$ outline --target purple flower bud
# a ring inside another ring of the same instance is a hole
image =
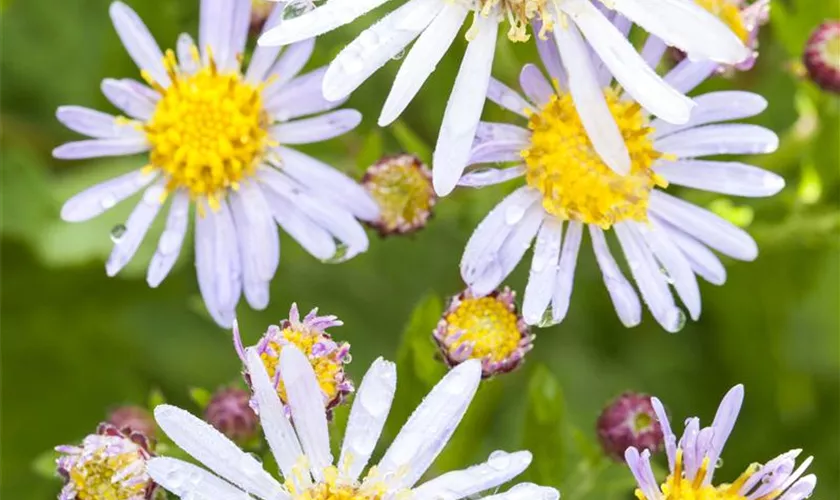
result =
[[[603,449],[607,455],[618,461],[623,461],[625,450],[632,446],[640,450],[647,449],[654,453],[662,449],[663,443],[663,433],[652,406],[650,396],[643,394],[628,392],[623,394],[610,403],[602,412],[597,421],[597,433]]]
[[[156,432],[156,426],[153,418],[149,411],[144,408],[137,406],[123,406],[117,408],[111,412],[108,418],[108,423],[120,430],[126,433],[130,433],[133,431],[141,433],[150,438],[155,438]]]
[[[827,20],[817,27],[807,42],[803,56],[803,61],[811,79],[824,90],[835,93],[840,93],[840,20]]]
[[[256,436],[258,428],[258,418],[249,404],[251,396],[247,391],[237,388],[222,388],[215,393],[205,410],[205,420],[222,433],[233,441],[241,443],[246,442]]]

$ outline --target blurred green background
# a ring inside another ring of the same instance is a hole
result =
[[[628,388],[659,395],[677,421],[696,414],[709,423],[720,398],[735,382],[746,384],[746,403],[725,453],[719,480],[733,480],[750,462],[761,462],[794,447],[817,457],[811,469],[820,477],[815,498],[840,498],[840,391],[838,210],[838,100],[802,79],[798,59],[808,34],[824,18],[839,18],[837,2],[774,1],[773,21],[762,31],[760,60],[753,72],[707,83],[704,88],[746,88],[768,97],[770,108],[754,121],[773,128],[783,139],[777,154],[746,160],[784,175],[788,188],[771,200],[740,200],[687,191],[681,194],[747,227],[760,243],[761,255],[754,263],[728,262],[729,280],[722,288],[702,283],[703,317],[675,335],[665,334],[647,314],[642,325],[628,331],[617,320],[586,241],[581,253],[571,311],[564,324],[539,331],[535,348],[522,370],[485,385],[473,410],[438,467],[463,466],[484,458],[491,449],[530,446],[537,456],[528,478],[561,486],[565,498],[632,498],[630,473],[601,459],[595,447],[594,421],[605,402]],[[214,388],[237,379],[240,366],[227,331],[220,330],[204,312],[195,281],[190,244],[186,244],[177,268],[157,291],[148,288],[143,277],[158,234],[153,230],[135,260],[118,278],[108,279],[102,266],[111,246],[109,230],[126,219],[132,200],[89,223],[68,225],[57,218],[61,203],[83,187],[140,165],[143,159],[61,162],[51,159],[51,148],[75,137],[53,119],[56,106],[74,103],[114,112],[98,91],[101,78],[138,75],[109,23],[106,0],[3,0],[2,5],[2,344],[2,484],[0,496],[12,500],[55,498],[61,484],[38,473],[35,461],[54,445],[79,441],[119,403],[145,404],[151,391],[158,388],[169,401],[196,410],[188,395],[190,387]],[[440,202],[428,228],[412,237],[381,239],[371,232],[371,251],[341,265],[322,264],[283,234],[281,266],[272,288],[272,305],[261,313],[241,307],[238,314],[246,341],[252,342],[270,325],[285,317],[293,300],[306,310],[315,306],[346,321],[333,335],[352,344],[351,376],[357,381],[377,355],[400,360],[400,402],[413,404],[443,369],[432,362],[429,336],[444,297],[461,291],[457,264],[469,233],[510,186],[476,191],[463,190]],[[374,123],[399,63],[391,62],[355,94],[349,104],[365,113],[363,125],[351,134],[307,150],[356,176],[381,154],[410,150],[428,156],[464,46],[463,40],[453,48],[397,126],[382,131]],[[198,6],[194,0],[130,0],[163,47],[173,46],[180,31],[195,32]],[[501,39],[493,74],[512,85],[522,64],[537,57],[529,44],[511,45]],[[373,16],[322,38],[310,67],[323,65]],[[507,283],[523,291],[528,267],[523,264]],[[404,406],[391,415],[390,431],[408,415]],[[496,107],[488,106],[485,117],[508,119]]]

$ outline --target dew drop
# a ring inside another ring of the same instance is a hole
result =
[[[160,240],[158,249],[162,254],[167,255],[174,253],[180,246],[182,238],[181,234],[176,231],[167,229],[162,234]]]
[[[336,252],[329,258],[321,261],[328,264],[338,264],[344,262],[348,259],[348,253],[349,247],[344,243],[336,240]]]
[[[127,227],[123,224],[117,224],[111,229],[110,233],[110,237],[114,244],[118,244],[122,239],[127,231]]]
[[[107,210],[115,206],[116,204],[116,200],[115,196],[111,194],[107,194],[102,198],[100,203],[103,208]]]
[[[660,272],[663,276],[668,284],[673,285],[675,282],[674,278],[670,275],[667,269],[660,267]]]
[[[315,2],[308,0],[293,0],[285,5],[281,14],[281,18],[284,20],[289,20],[300,16],[311,10],[316,6]]]
[[[715,468],[720,468],[723,466],[723,462],[724,463],[722,458],[718,458],[715,463]]]
[[[394,60],[398,60],[402,59],[405,55],[405,50],[401,50],[395,54],[392,58]]]
[[[509,454],[503,451],[498,450],[491,453],[488,459],[488,465],[492,468],[496,470],[501,470],[505,469],[510,466],[511,459]]]
[[[541,328],[545,328],[553,326],[560,323],[562,321],[555,319],[552,306],[550,304],[544,312],[542,316],[537,324],[537,326]]]
[[[525,213],[525,209],[521,206],[517,205],[512,205],[506,209],[505,216],[505,220],[507,224],[512,225],[516,224],[523,218]]]
[[[668,331],[672,333],[677,333],[681,331],[685,326],[687,319],[685,314],[680,308],[675,308],[667,313],[666,322]]]

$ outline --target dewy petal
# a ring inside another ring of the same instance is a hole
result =
[[[148,94],[141,91],[141,84],[126,79],[122,80],[108,79],[103,79],[101,86],[101,90],[107,99],[114,105],[130,117],[143,121],[149,120],[153,115],[155,108],[155,103]]]
[[[174,265],[179,255],[188,226],[189,208],[189,196],[186,191],[179,190],[172,196],[172,200],[164,231],[160,237],[157,248],[148,268],[147,281],[150,287],[155,288],[164,280]]]
[[[701,208],[660,191],[651,192],[650,203],[650,210],[656,215],[682,231],[692,236],[708,246],[735,259],[749,261],[754,260],[758,254],[758,249],[754,240],[743,230],[707,210]]]
[[[61,218],[68,222],[82,222],[93,218],[108,210],[121,201],[131,196],[150,183],[158,176],[157,172],[147,172],[143,168],[93,186],[75,195],[64,204],[61,210]]]
[[[279,142],[286,145],[315,143],[343,135],[357,127],[362,119],[362,115],[358,111],[349,109],[342,109],[307,119],[303,119],[276,125],[271,128],[271,135]]]
[[[272,98],[287,83],[296,77],[309,60],[314,50],[315,40],[309,39],[293,44],[286,48],[269,71],[266,77],[267,85],[263,93],[264,97],[266,101]]]
[[[494,451],[486,462],[461,470],[449,472],[428,481],[411,491],[418,498],[465,498],[477,493],[500,486],[523,472],[530,464],[533,456],[527,451],[520,451],[512,453],[501,451]]]
[[[669,183],[707,191],[738,196],[751,197],[765,197],[774,195],[784,188],[785,182],[781,176],[757,167],[737,162],[726,162],[691,160],[683,160],[674,162],[666,161],[658,162],[655,166],[656,173],[663,176]]]
[[[649,476],[645,468],[650,468],[649,464],[644,461],[638,450],[634,447],[629,447],[625,452],[625,461],[630,469],[637,482],[640,489],[648,500],[662,500],[664,496],[659,493],[659,489],[656,483],[651,484],[649,480]]]
[[[140,70],[148,71],[154,81],[164,87],[168,87],[172,83],[163,64],[163,53],[145,25],[135,11],[125,4],[119,1],[115,1],[110,5],[109,12],[116,31],[125,48]]]
[[[540,69],[536,65],[528,63],[522,68],[519,78],[520,86],[527,97],[537,106],[543,106],[549,102],[551,96],[555,94],[555,91],[551,84],[545,77]]]
[[[275,120],[283,122],[293,118],[320,113],[334,109],[342,105],[347,99],[335,101],[326,99],[321,92],[321,85],[327,68],[320,68],[296,78],[280,89],[267,99],[265,105],[265,110],[273,116]]]
[[[179,70],[188,75],[192,75],[199,69],[200,61],[197,57],[198,52],[198,48],[190,34],[186,33],[181,33],[178,38],[176,44],[176,50],[178,61]]]
[[[276,222],[309,253],[320,260],[326,260],[332,258],[337,252],[335,241],[330,233],[318,225],[289,201],[270,190],[266,190],[265,196],[271,208]]]
[[[372,365],[364,377],[356,395],[349,417],[341,452],[338,469],[343,478],[351,482],[356,481],[370,459],[389,413],[395,394],[397,378],[396,368],[393,363],[378,358]]]
[[[477,31],[475,36],[469,43],[457,75],[453,90],[448,100],[434,153],[433,164],[433,183],[436,193],[441,196],[449,194],[455,187],[469,161],[471,147],[480,119],[488,89],[498,29],[497,19],[489,17],[477,16],[473,28]]]
[[[252,2],[234,2],[233,14],[229,23],[230,35],[228,52],[224,67],[230,70],[240,70],[240,65],[239,60],[244,54],[251,22],[251,16]]]
[[[521,483],[516,485],[506,492],[483,497],[483,500],[533,500],[537,499],[542,500],[559,500],[560,496],[559,492],[553,488],[541,486],[531,483]]]
[[[442,0],[411,0],[385,17],[363,32],[340,52],[330,65],[323,83],[323,95],[330,100],[337,100],[347,97],[376,71],[398,54],[428,26],[444,5]]]
[[[657,260],[667,273],[673,286],[686,306],[693,320],[697,320],[701,312],[701,299],[699,287],[694,273],[689,262],[677,245],[670,239],[665,229],[654,224],[650,227],[641,223],[635,225],[643,237],[647,245],[654,254]]]
[[[251,348],[246,351],[247,372],[250,378],[254,396],[257,402],[259,416],[264,435],[284,478],[291,478],[294,474],[293,468],[303,455],[300,444],[278,395],[274,382],[270,380],[265,367],[257,351]]]
[[[663,433],[664,445],[669,465],[669,470],[673,471],[675,466],[676,454],[676,437],[672,431],[669,419],[661,402],[657,397],[651,397],[651,404],[655,413]]]
[[[478,188],[503,183],[522,176],[525,172],[525,168],[522,164],[518,166],[501,169],[489,168],[473,170],[462,176],[458,183],[458,186]]]
[[[610,250],[603,232],[597,225],[588,225],[595,256],[603,277],[604,282],[620,320],[627,328],[637,326],[641,321],[641,304],[637,294],[618,266]]]
[[[570,23],[566,30],[559,26],[554,32],[554,37],[569,77],[569,88],[583,125],[594,148],[610,168],[620,174],[626,174],[630,169],[630,157],[623,137],[608,107],[602,90],[597,81],[593,66],[584,42],[574,24]]]
[[[146,467],[149,474],[155,482],[170,492],[182,498],[206,498],[216,500],[242,500],[246,497],[243,491],[202,468],[181,460],[165,457],[156,457],[147,462]]]
[[[196,210],[195,255],[195,263],[199,289],[208,311],[213,318],[219,325],[229,328],[233,324],[234,316],[234,308],[220,302],[217,292],[217,281],[221,272],[232,274],[229,264],[224,266],[224,269],[217,269],[216,254],[221,253],[224,258],[224,248],[217,248],[218,244],[216,236],[217,229],[216,217],[209,208],[205,208],[205,213],[203,217],[200,210]]]
[[[709,462],[713,464],[717,463],[717,459],[721,456],[723,448],[736,423],[744,398],[744,385],[738,384],[728,391],[722,400],[717,411],[711,427],[715,430],[712,439],[711,452],[709,456]],[[713,474],[714,468],[709,468],[706,478],[705,484],[710,484]]]
[[[181,409],[170,405],[161,405],[155,408],[154,415],[159,426],[174,443],[190,455],[220,476],[248,492],[265,499],[286,498],[283,488],[274,478],[263,469],[261,464],[257,459],[241,450],[232,442],[209,424]]]
[[[709,282],[716,285],[722,285],[726,280],[726,269],[715,254],[704,245],[687,234],[661,219],[654,214],[650,214],[652,220],[659,226],[668,231],[669,236],[680,248],[686,257],[688,258],[694,272]]]
[[[305,14],[295,18],[286,20],[276,27],[265,32],[259,39],[259,45],[285,45],[316,37],[346,24],[382,5],[389,0],[331,0],[323,5]]]
[[[150,146],[144,136],[114,139],[95,139],[69,142],[55,148],[52,153],[54,158],[67,160],[105,157],[126,156],[141,153],[149,150]]]
[[[390,486],[392,490],[411,487],[425,472],[446,444],[463,417],[476,391],[481,378],[481,363],[477,360],[468,360],[452,369],[430,392],[408,419],[378,465],[378,471],[381,476],[393,478]]]
[[[236,3],[228,0],[201,0],[199,26],[199,48],[206,64],[209,60],[211,55],[219,67],[224,68],[230,48],[231,23]]]
[[[783,494],[778,500],[803,500],[809,498],[816,486],[817,480],[816,476],[813,474],[809,474],[798,481]]]
[[[166,179],[161,179],[147,189],[125,223],[126,231],[116,243],[106,263],[106,275],[113,277],[131,260],[139,247],[151,224],[154,220],[165,198],[165,191]]]
[[[393,122],[405,109],[434,70],[439,62],[454,40],[464,22],[468,12],[464,6],[458,3],[446,3],[434,19],[420,35],[404,60],[398,72],[384,106],[378,122],[379,126],[386,126]]]
[[[475,145],[491,141],[516,141],[526,145],[530,143],[531,133],[528,129],[515,125],[506,123],[481,121],[476,132]]]
[[[567,226],[564,244],[561,253],[558,272],[553,294],[552,303],[552,313],[554,322],[560,322],[565,318],[569,310],[570,300],[573,288],[575,270],[580,246],[582,238],[582,223],[575,221],[570,221]]]
[[[615,78],[628,93],[633,96],[638,103],[651,113],[673,123],[683,123],[688,120],[694,103],[665,82],[644,60],[630,43],[595,7],[591,2],[583,0],[570,0],[562,4],[564,11],[569,14],[583,33],[590,45],[610,70]]]
[[[491,77],[489,83],[487,91],[487,99],[503,108],[513,112],[523,117],[528,117],[527,111],[533,110],[534,106],[525,99],[517,92],[496,79]]]
[[[528,324],[534,325],[540,322],[551,301],[558,271],[558,264],[562,239],[562,223],[553,216],[546,216],[537,236],[530,272],[525,292],[523,304],[523,316]]]
[[[287,394],[292,418],[304,452],[307,458],[313,477],[316,481],[322,480],[324,469],[332,464],[332,456],[330,452],[329,434],[324,406],[324,396],[313,368],[306,356],[293,345],[289,345],[283,348],[280,357],[280,370]]]
[[[659,119],[654,120],[650,126],[654,130],[652,136],[657,139],[676,132],[711,123],[734,120],[756,116],[765,110],[768,102],[762,96],[750,92],[736,91],[719,91],[703,94],[694,98],[697,105],[694,109],[688,122],[678,125]]]
[[[514,139],[510,140],[502,140],[488,141],[477,144],[471,149],[468,161],[468,165],[492,163],[522,162],[522,157],[521,152],[529,147],[529,142],[519,139]]]
[[[779,140],[777,135],[773,131],[760,126],[748,124],[717,124],[698,127],[676,133],[655,141],[654,146],[658,151],[682,158],[689,158],[727,154],[741,155],[750,154],[766,154],[774,152],[778,148]]]
[[[736,64],[749,57],[752,53],[741,41],[734,32],[715,16],[693,1],[679,0],[610,0],[611,7],[624,15],[649,32],[659,37],[669,45],[675,46],[696,60],[707,59],[721,63]]]
[[[130,137],[134,136],[139,137],[143,135],[136,127],[138,123],[121,123],[112,115],[95,110],[79,106],[60,106],[56,113],[57,119],[68,128],[74,131],[94,138],[105,139]]]
[[[246,298],[252,307],[259,310],[266,308],[269,300],[268,283],[273,278],[279,263],[280,245],[276,227],[270,209],[260,188],[248,180],[240,185],[239,191],[229,193],[230,208],[235,222],[243,273],[243,285]]]

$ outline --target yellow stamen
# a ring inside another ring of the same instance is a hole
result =
[[[546,0],[479,0],[479,7],[475,15],[489,16],[496,8],[510,25],[507,35],[510,41],[523,42],[530,40],[530,36],[527,31],[531,21],[536,18],[542,20],[542,27],[538,35],[541,39],[545,39],[546,33],[552,30],[553,26],[547,7],[551,4]]]
[[[303,491],[299,491],[293,481],[287,481],[286,486],[292,495],[292,500],[381,500],[387,492],[384,483],[373,481],[362,481],[361,485],[348,482],[342,479],[337,468],[332,465],[323,470],[323,481]],[[375,474],[375,468],[370,471],[369,476]]]
[[[554,95],[541,111],[530,114],[529,127],[532,131],[531,146],[521,153],[526,163],[526,182],[542,193],[544,209],[557,217],[598,225],[605,229],[617,222],[627,220],[646,221],[649,195],[654,186],[666,187],[667,182],[651,170],[652,163],[664,155],[654,149],[649,125],[645,114],[636,102],[620,99],[616,92],[608,88],[605,92],[607,103],[624,139],[631,158],[631,169],[628,175],[619,175],[609,168],[594,149],[581,121],[570,94]]]
[[[449,347],[450,353],[455,354],[461,345],[466,344],[472,346],[472,354],[468,357],[478,359],[484,359],[488,357],[495,362],[500,362],[506,359],[517,349],[523,337],[518,325],[519,317],[510,310],[508,305],[494,296],[488,296],[479,298],[465,298],[452,313],[446,316],[447,328],[447,335],[456,338]]]
[[[719,18],[723,22],[745,43],[748,41],[750,33],[741,14],[741,8],[738,2],[731,0],[694,0],[702,7]]]

